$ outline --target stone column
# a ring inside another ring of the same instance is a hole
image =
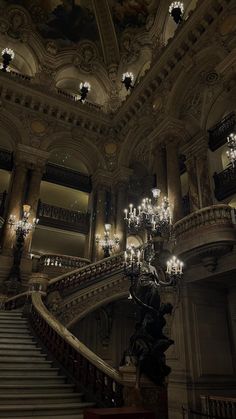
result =
[[[98,184],[96,189],[95,196],[94,220],[95,224],[93,239],[94,254],[95,260],[98,260],[103,258],[103,250],[98,247],[100,246],[97,246],[95,241],[96,235],[101,235],[101,237],[103,237],[104,231],[104,225],[106,222],[105,208],[106,194],[106,189],[104,185]]]
[[[22,207],[24,198],[26,182],[27,178],[27,168],[25,162],[21,161],[16,161],[15,166],[12,173],[11,188],[10,193],[9,191],[8,207],[6,215],[6,223],[5,223],[2,235],[2,253],[8,255],[6,254],[11,254],[11,249],[13,248],[15,241],[15,230],[11,229],[7,222],[11,214],[15,216],[17,221],[21,218],[22,214]]]
[[[200,207],[199,196],[198,184],[198,180],[196,163],[196,159],[193,155],[191,157],[187,159],[185,163],[187,170],[188,177],[189,191],[189,196],[190,212],[192,212],[196,211],[201,208]]]
[[[127,183],[121,182],[117,184],[117,191],[116,212],[116,234],[119,236],[120,240],[120,251],[124,251],[126,248],[126,242],[127,238],[126,227],[124,219],[124,209],[127,208]]]
[[[154,155],[155,155],[154,159],[154,172],[156,175],[156,184],[157,188],[161,190],[161,195],[160,197],[161,199],[167,196],[167,181],[166,160],[166,149],[162,146],[160,146],[155,150]]]
[[[181,186],[179,165],[178,150],[178,140],[174,139],[168,142],[166,146],[167,158],[167,172],[168,192],[168,196],[170,204],[172,215],[173,224],[183,217],[182,203],[182,197]]]
[[[29,222],[33,222],[34,217],[36,219],[38,203],[40,196],[40,186],[42,178],[43,172],[43,167],[41,166],[33,169],[32,169],[30,178],[29,183],[28,193],[25,202],[27,204],[31,206]],[[24,250],[26,253],[30,251],[33,234],[32,230],[27,236],[25,239]]]

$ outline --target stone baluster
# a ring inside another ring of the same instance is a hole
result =
[[[3,229],[2,238],[2,253],[7,255],[11,254],[11,250],[15,243],[15,231],[11,228],[7,222],[11,214],[16,217],[16,221],[20,219],[22,215],[22,207],[24,199],[25,191],[27,176],[27,167],[25,162],[17,159],[11,176],[11,180],[10,184],[9,193],[8,206],[6,214],[6,221]]]
[[[154,164],[154,172],[156,175],[156,184],[157,188],[161,190],[161,194],[160,197],[161,199],[167,196],[167,178],[166,157],[166,150],[163,146],[159,146],[155,151],[154,153],[155,157]]]
[[[183,214],[182,205],[182,197],[181,186],[179,165],[178,150],[178,140],[174,138],[174,139],[168,140],[166,147],[167,157],[167,174],[168,192],[168,196],[172,213],[173,224],[174,223],[181,219]]]

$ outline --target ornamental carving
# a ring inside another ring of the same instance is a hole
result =
[[[91,73],[91,72],[96,70],[97,66],[97,64],[95,64],[99,61],[98,52],[96,46],[91,42],[82,42],[79,48],[76,56],[74,59],[74,65],[84,72],[87,73]]]

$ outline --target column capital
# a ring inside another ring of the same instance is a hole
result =
[[[49,157],[50,153],[42,150],[38,149],[22,144],[18,144],[17,148],[14,154],[16,165],[22,164],[31,169],[34,168],[39,170],[43,170]]]
[[[185,154],[187,159],[191,157],[191,156],[195,156],[197,159],[200,154],[205,153],[208,149],[208,140],[207,133],[204,131],[200,131],[193,137],[191,139],[187,145],[186,143],[182,150],[184,155]]]

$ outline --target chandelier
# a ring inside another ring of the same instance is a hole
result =
[[[14,51],[13,50],[9,48],[6,48],[2,50],[3,63],[0,66],[1,71],[6,72],[10,72],[10,70],[9,66],[10,62],[14,59],[15,55]]]
[[[142,229],[146,229],[152,235],[165,235],[170,232],[171,222],[171,218],[169,202],[167,197],[164,197],[159,205],[160,190],[156,188],[152,189],[153,199],[147,198],[143,198],[141,205],[136,209],[131,203],[129,206],[129,210],[127,209],[124,210],[125,215],[124,219],[129,229],[134,230]]]
[[[227,144],[229,149],[230,150],[226,152],[228,158],[233,167],[234,167],[236,159],[236,134],[232,133],[227,137]]]
[[[179,24],[182,20],[182,19],[184,12],[184,3],[179,1],[175,1],[171,3],[169,7],[169,13],[173,18],[176,24]]]
[[[133,73],[131,72],[127,72],[122,75],[122,82],[124,85],[127,91],[134,87],[133,85],[134,77]]]
[[[15,230],[17,236],[21,234],[24,238],[28,235],[31,230],[33,230],[38,223],[39,219],[34,218],[32,222],[33,223],[29,222],[30,213],[30,209],[31,209],[30,205],[24,205],[23,208],[23,216],[21,220],[16,221],[16,217],[14,215],[10,215],[8,222],[11,228]]]
[[[110,252],[113,251],[114,248],[118,247],[120,240],[118,236],[116,235],[114,235],[112,239],[110,236],[111,224],[105,224],[105,226],[104,235],[102,239],[100,235],[96,235],[96,236],[95,240],[97,245],[101,246],[104,252],[104,258],[109,257],[110,257]]]

